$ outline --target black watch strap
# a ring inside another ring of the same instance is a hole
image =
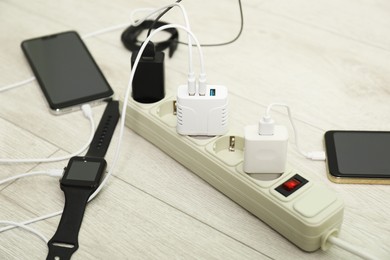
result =
[[[61,260],[70,259],[72,255],[78,248],[78,236],[86,206],[89,198],[95,190],[95,188],[89,187],[72,186],[66,185],[60,185],[65,195],[65,205],[58,228],[52,239],[48,242],[49,252],[46,260]],[[120,116],[119,111],[119,101],[110,101],[107,105],[97,128],[86,157],[97,158],[104,158],[115,130],[115,128]]]
[[[86,154],[89,157],[93,157],[104,158],[115,130],[115,128],[120,116],[119,109],[119,101],[110,101],[108,104],[97,128],[93,139],[90,145],[90,147]]]
[[[93,193],[94,189],[85,189],[77,187],[60,186],[65,195],[65,204],[63,213],[55,235],[48,241],[49,252],[46,260],[54,260],[59,259],[63,260],[70,259],[72,255],[78,248],[78,235],[82,221],[86,205],[91,194]]]

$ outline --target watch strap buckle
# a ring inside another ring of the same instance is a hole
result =
[[[49,252],[47,256],[46,260],[64,260],[71,259],[72,254],[78,249],[78,242],[74,243],[76,244],[71,243],[57,242],[52,239],[48,243]]]

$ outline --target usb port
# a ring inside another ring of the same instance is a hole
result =
[[[216,91],[213,87],[211,90],[210,88],[210,96],[215,96],[216,95]]]

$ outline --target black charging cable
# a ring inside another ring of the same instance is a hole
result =
[[[140,34],[145,30],[149,30],[151,28],[155,29],[168,24],[164,22],[149,20],[144,20],[140,25],[136,26],[130,26],[122,33],[121,38],[122,42],[126,48],[132,52],[138,51],[140,49],[142,42],[137,39]],[[164,41],[154,42],[154,46],[156,51],[162,51],[169,47],[169,57],[172,57],[177,48],[179,35],[177,28],[168,28],[163,30],[164,31],[170,34],[170,37]]]
[[[164,11],[154,20],[147,20],[137,27],[131,26],[125,30],[122,34],[121,40],[126,48],[131,51],[138,51],[142,43],[143,42],[136,40],[143,30],[149,29],[147,34],[149,37],[151,30],[167,24],[158,20],[169,11],[173,7],[169,7]],[[187,45],[187,43],[179,41],[179,37],[177,29],[172,28],[163,30],[171,33],[171,37],[166,41],[156,43],[156,51],[160,51],[165,49],[169,47],[169,57],[171,57],[176,49],[178,44],[182,44]],[[238,33],[233,39],[226,42],[219,43],[201,44],[202,47],[214,47],[227,45],[235,42],[241,35],[243,30],[244,22],[243,10],[241,0],[238,0],[240,16],[240,28]],[[176,3],[181,2],[181,0],[177,0]]]

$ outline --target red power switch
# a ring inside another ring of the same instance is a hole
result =
[[[295,174],[295,175],[283,183],[281,184],[276,188],[274,189],[284,196],[287,197],[289,196],[298,190],[302,187],[307,183],[308,183],[308,180],[307,180],[298,174]]]
[[[293,190],[300,184],[302,183],[298,180],[294,178],[292,179],[291,179],[282,184],[283,188],[288,191],[292,191]]]

